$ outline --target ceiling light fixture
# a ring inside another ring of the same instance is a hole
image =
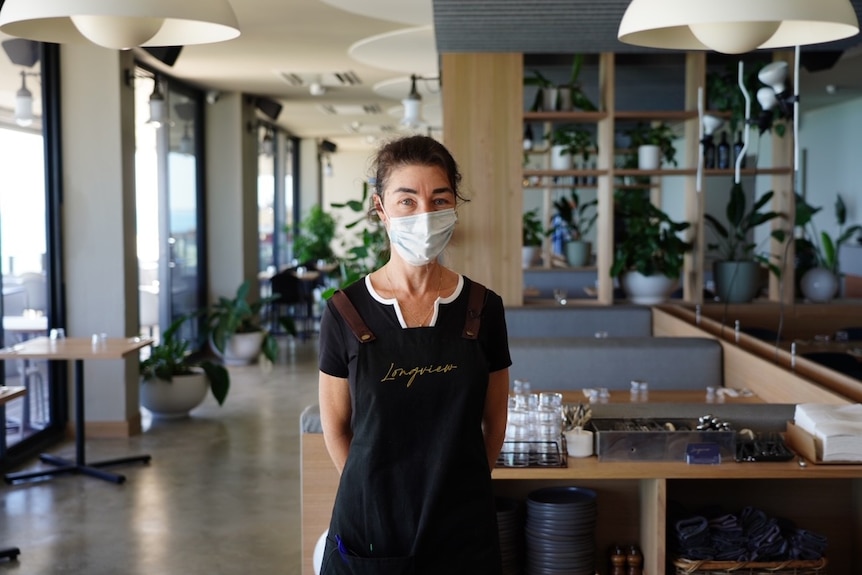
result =
[[[13,36],[54,43],[79,43],[85,40],[110,49],[127,49],[137,46],[176,46],[220,42],[238,37],[240,32],[234,11],[226,0],[6,0],[0,13],[0,32]]]
[[[29,73],[23,70],[20,72],[22,80],[21,88],[16,92],[15,109],[15,118],[16,122],[19,126],[26,127],[30,126],[34,122],[33,101],[33,97],[32,92],[26,87],[26,76],[29,75],[37,76],[37,73]]]
[[[417,80],[430,81],[434,81],[439,80],[439,77],[424,77],[416,75],[411,75],[411,88],[406,98],[402,99],[403,111],[403,115],[400,124],[409,129],[413,129],[417,128],[424,123],[421,112],[422,104],[422,97],[417,88]]]
[[[164,94],[161,88],[161,79],[155,76],[153,91],[149,97],[150,119],[146,122],[157,128],[159,128],[168,122],[168,110]]]
[[[765,0],[726,0],[722,2],[693,2],[689,0],[632,0],[619,24],[618,38],[621,42],[639,46],[683,50],[711,50],[731,54],[739,54],[758,49],[772,49],[801,45],[817,44],[847,38],[859,33],[859,26],[855,11],[849,0]]]

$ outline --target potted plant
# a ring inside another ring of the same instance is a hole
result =
[[[542,245],[544,233],[541,221],[539,218],[538,207],[523,213],[522,221],[522,264],[523,268],[527,268],[536,265],[540,262]]]
[[[576,190],[572,188],[570,198],[562,197],[555,201],[554,205],[560,218],[565,224],[570,237],[566,245],[566,257],[569,265],[577,267],[586,265],[590,262],[591,250],[591,243],[584,239],[595,224],[598,215],[596,209],[598,203],[597,199],[582,203]]]
[[[293,236],[293,247],[295,259],[304,264],[315,264],[319,260],[332,260],[334,256],[331,245],[336,233],[336,220],[318,205],[313,205],[299,225],[299,232]]]
[[[670,126],[664,122],[649,124],[639,121],[636,126],[628,131],[631,147],[637,149],[638,169],[645,170],[655,170],[660,168],[662,162],[677,167],[676,150],[674,146],[674,133]]]
[[[592,135],[588,130],[574,126],[560,126],[553,132],[551,140],[551,163],[552,169],[559,170],[572,169],[574,156],[580,155],[585,167],[591,155],[597,152]]]
[[[622,286],[633,303],[651,305],[665,301],[675,286],[682,271],[685,253],[692,249],[692,244],[681,239],[678,234],[690,226],[689,222],[675,222],[665,213],[650,202],[649,195],[632,189],[618,194],[617,209],[623,228],[621,239],[616,245],[611,273],[612,277],[619,278]]]
[[[566,111],[574,109],[585,111],[594,111],[598,109],[585,94],[579,82],[579,78],[583,63],[583,54],[578,54],[574,56],[568,82],[557,86],[537,69],[532,70],[532,77],[524,78],[524,84],[538,87],[531,111]]]
[[[182,316],[174,321],[169,328],[161,334],[159,344],[151,347],[148,356],[139,362],[139,369],[141,378],[140,393],[140,404],[150,411],[156,418],[176,418],[188,416],[189,411],[198,406],[204,399],[209,389],[219,405],[223,405],[230,386],[230,377],[226,368],[205,358],[200,352],[191,353],[189,349],[189,341],[179,335],[180,328],[192,316]]]
[[[845,228],[847,217],[846,206],[840,194],[836,196],[835,209],[835,218],[839,229],[835,238],[825,231],[818,231],[813,219],[814,215],[820,211],[823,207],[814,207],[807,203],[799,194],[795,194],[796,200],[796,216],[795,225],[802,230],[802,237],[796,240],[796,248],[799,256],[808,253],[814,256],[812,263],[801,274],[799,289],[808,300],[816,302],[829,302],[838,291],[840,272],[838,258],[841,245],[862,230],[862,226],[854,224]]]
[[[708,243],[708,249],[714,251],[720,258],[713,263],[713,272],[716,294],[721,301],[732,303],[742,303],[752,301],[761,287],[761,266],[767,266],[775,275],[780,275],[780,269],[764,255],[755,253],[756,245],[751,239],[753,230],[760,225],[785,215],[774,211],[761,211],[772,199],[774,192],[770,191],[762,195],[748,210],[743,186],[738,183],[733,183],[725,213],[726,220],[724,224],[711,214],[704,214],[705,221],[716,239],[716,243]],[[781,240],[783,235],[779,229],[772,233],[772,237]]]
[[[228,365],[245,365],[254,361],[261,352],[272,362],[276,360],[278,349],[277,341],[271,333],[260,325],[260,313],[265,305],[277,299],[276,297],[262,297],[250,303],[248,297],[251,283],[247,280],[239,286],[234,298],[220,297],[206,313],[206,325],[214,352]]]

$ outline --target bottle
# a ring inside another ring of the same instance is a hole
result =
[[[742,151],[744,144],[741,132],[737,132],[737,138],[733,146],[733,166],[735,166],[738,158]],[[745,168],[745,157],[743,156],[740,166],[741,168]]]
[[[716,166],[716,147],[711,134],[704,137],[704,169],[714,169]]]
[[[730,159],[731,153],[730,146],[727,140],[727,132],[722,132],[721,140],[717,147],[717,167],[720,169],[730,169]]]

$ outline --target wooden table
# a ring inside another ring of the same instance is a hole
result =
[[[71,338],[52,340],[46,337],[38,337],[0,350],[0,359],[40,359],[74,361],[75,369],[74,385],[75,403],[75,438],[76,456],[74,461],[47,454],[40,454],[40,461],[56,467],[40,470],[6,474],[5,479],[7,483],[34,478],[50,476],[66,473],[81,473],[115,483],[125,482],[125,475],[105,471],[99,468],[107,466],[133,462],[150,462],[150,455],[138,455],[104,461],[87,463],[85,455],[84,377],[83,360],[102,359],[121,359],[153,343],[150,338],[107,338],[97,343],[88,338]]]
[[[4,386],[0,388],[0,416],[5,422],[5,404],[12,400],[25,395],[26,389],[22,386]],[[14,561],[20,553],[20,549],[16,547],[0,548],[0,558],[6,558]],[[0,456],[1,458],[6,446],[5,437],[0,440]]]

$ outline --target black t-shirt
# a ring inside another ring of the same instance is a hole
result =
[[[354,367],[360,344],[330,300],[321,318],[319,344],[319,370],[334,377],[348,378],[350,370]],[[478,340],[486,356],[491,373],[511,366],[503,303],[499,295],[488,289],[482,315]],[[348,286],[344,291],[370,330],[378,336],[394,327],[405,327],[397,313],[394,299],[385,299],[375,292],[367,277]],[[431,327],[413,328],[408,329],[439,329],[442,337],[460,337],[466,320],[469,292],[472,281],[460,275],[459,285],[451,296],[440,299],[436,313],[432,315]]]

